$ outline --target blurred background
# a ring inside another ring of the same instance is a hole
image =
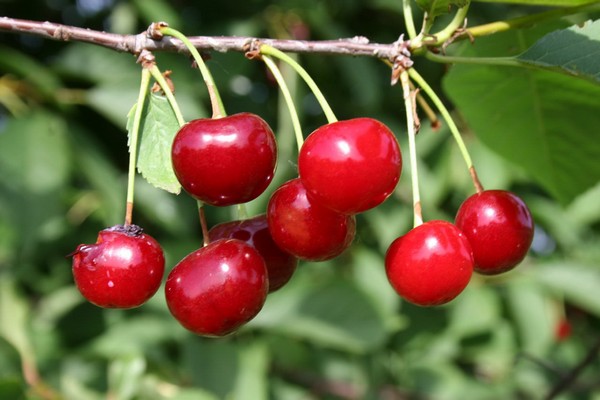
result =
[[[585,369],[560,396],[565,399],[600,399],[600,362],[597,358],[600,318],[600,190],[597,157],[600,96],[598,85],[544,75],[535,80],[549,85],[547,91],[518,86],[495,104],[481,103],[479,95],[506,83],[504,74],[529,79],[521,70],[483,76],[476,70],[416,59],[416,67],[454,112],[485,188],[510,189],[527,201],[536,221],[536,234],[529,256],[515,271],[496,277],[475,276],[465,292],[447,306],[423,309],[402,301],[387,283],[382,259],[389,244],[413,225],[402,89],[390,86],[390,69],[375,59],[311,54],[296,57],[318,83],[339,119],[367,116],[382,120],[398,135],[405,161],[403,176],[395,194],[381,206],[358,216],[357,237],[351,249],[333,261],[301,264],[289,284],[270,296],[258,317],[235,334],[223,339],[202,339],[181,328],[168,312],[162,290],[148,303],[134,310],[104,310],[85,302],[73,284],[69,254],[81,243],[94,243],[99,230],[124,222],[127,157],[126,118],[137,97],[140,73],[135,57],[87,44],[55,42],[28,35],[0,33],[0,399],[195,399],[543,399],[586,355],[591,355]],[[374,42],[391,43],[405,30],[400,0],[310,2],[289,0],[228,2],[81,0],[0,0],[1,15],[130,34],[142,32],[153,21],[164,21],[188,35],[232,35],[319,40],[365,36]],[[208,63],[229,114],[248,110],[262,116],[276,131],[280,150],[277,175],[267,192],[248,205],[250,215],[263,213],[270,194],[280,184],[296,175],[296,149],[289,115],[274,79],[260,62],[246,60],[241,53],[212,53]],[[445,124],[435,131],[422,113],[422,128],[417,140],[424,218],[452,220],[459,204],[474,191],[468,173]],[[140,178],[137,182],[134,221],[163,245],[169,270],[202,242],[195,202],[184,193],[176,196],[155,188]],[[450,54],[515,55],[549,31],[600,16],[590,12],[521,31],[451,45]],[[209,116],[208,96],[199,73],[184,55],[156,53],[159,68],[172,71],[177,98],[187,120]],[[326,119],[306,86],[286,66],[281,66],[297,104],[305,137]],[[473,3],[468,26],[539,12],[540,8]],[[546,105],[545,121],[534,120],[525,108],[505,115],[495,106],[534,99]],[[547,165],[530,163],[545,145],[555,148],[556,181],[549,178]],[[209,226],[237,218],[235,208],[206,208]],[[559,139],[529,140],[528,133],[546,123],[565,133]],[[573,109],[566,103],[567,93],[586,93]],[[557,92],[559,100],[542,96]]]

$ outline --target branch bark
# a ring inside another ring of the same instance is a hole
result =
[[[256,40],[285,52],[329,54],[376,57],[393,61],[406,50],[406,43],[401,39],[393,43],[388,44],[370,43],[366,37],[359,36],[346,39],[315,41],[297,40],[283,40],[263,38],[224,36],[194,36],[188,38],[198,50],[208,50],[222,52],[246,52],[250,44]],[[179,40],[169,37],[165,37],[159,40],[153,39],[145,32],[135,35],[124,35],[75,27],[56,23],[17,19],[8,17],[0,17],[0,31],[12,33],[21,33],[58,41],[75,41],[94,44],[121,52],[125,52],[137,55],[143,50],[155,51],[188,52],[184,45]]]

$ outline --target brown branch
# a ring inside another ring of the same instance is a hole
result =
[[[390,44],[370,43],[367,38],[358,36],[353,38],[333,40],[312,41],[300,40],[283,40],[263,38],[223,36],[194,36],[188,38],[198,50],[211,50],[221,52],[233,51],[238,52],[246,52],[248,44],[257,39],[262,43],[269,45],[285,52],[331,54],[361,56],[367,56],[395,61],[398,57],[406,56],[407,42],[400,40]],[[44,22],[18,19],[7,17],[0,17],[0,31],[12,33],[22,33],[59,41],[74,41],[94,44],[122,52],[138,55],[142,50],[157,51],[187,52],[186,48],[179,40],[169,37],[154,39],[146,32],[135,35],[124,35],[75,27],[49,22]]]

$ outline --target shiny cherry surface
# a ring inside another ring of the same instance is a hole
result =
[[[198,119],[188,122],[179,130],[174,139],[171,153],[174,172],[182,186],[190,195],[210,205],[223,206],[247,202],[257,197],[267,188],[273,177],[276,165],[277,153],[275,137],[267,123],[258,116],[248,113],[240,113],[217,119]]]
[[[402,159],[398,141],[388,127],[376,120],[369,118],[354,118],[325,125],[317,129],[308,136],[300,151],[298,163],[300,177],[312,199],[335,211],[347,214],[359,213],[379,205],[392,193],[400,178],[402,166]]]
[[[398,238],[392,243],[386,254],[385,263],[387,276],[392,286],[401,297],[417,305],[424,306],[432,306],[444,304],[450,301],[463,291],[469,282],[473,272],[473,258],[470,246],[464,234],[450,222],[436,220],[424,223]]]
[[[72,268],[75,283],[78,289],[87,300],[98,306],[108,308],[133,308],[141,305],[154,295],[160,286],[164,272],[165,261],[162,249],[158,242],[135,225],[124,226],[118,225],[100,231],[95,244],[81,244],[72,254],[73,259]]]
[[[337,213],[310,200],[301,181],[297,178],[285,183],[272,194],[267,207],[267,218],[270,232],[273,239],[278,246],[289,253],[301,259],[313,261],[321,261],[333,258],[339,255],[350,246],[355,235],[355,216]]]
[[[517,196],[509,191],[497,190],[487,190],[473,195],[463,202],[458,211],[455,220],[457,227],[463,231],[471,244],[475,261],[475,270],[480,273],[490,275],[502,273],[512,269],[522,261],[526,255],[533,239],[534,223],[530,212],[525,203]]]
[[[273,292],[280,288],[288,282],[292,276],[297,266],[298,262],[297,258],[281,249],[273,240],[269,231],[266,214],[262,214],[253,218],[222,223],[211,228],[209,232],[209,237],[211,241],[230,238],[243,241],[256,248],[265,261],[268,274],[269,286],[269,292]]]
[[[267,273],[264,261],[256,249],[246,243],[236,239],[222,239],[213,242],[189,254],[174,267],[167,279],[165,289],[167,305],[173,316],[187,329],[199,335],[210,336],[224,336],[234,331],[254,317],[262,308],[268,292],[268,284]]]

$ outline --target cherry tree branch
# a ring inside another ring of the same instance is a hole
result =
[[[365,37],[358,36],[346,39],[314,41],[298,40],[285,40],[262,38],[227,36],[194,36],[189,38],[194,47],[200,50],[211,50],[221,52],[245,52],[253,42],[259,41],[263,44],[271,46],[285,52],[302,53],[337,54],[359,56],[367,56],[395,61],[399,57],[403,57],[402,52],[406,52],[407,44],[401,39],[389,44],[372,43]],[[139,55],[143,50],[154,51],[166,51],[186,53],[189,52],[180,40],[167,36],[157,39],[153,37],[151,30],[134,35],[125,35],[87,29],[55,23],[18,19],[7,17],[0,17],[0,31],[15,33],[21,33],[58,41],[74,41],[94,44],[121,52]]]

